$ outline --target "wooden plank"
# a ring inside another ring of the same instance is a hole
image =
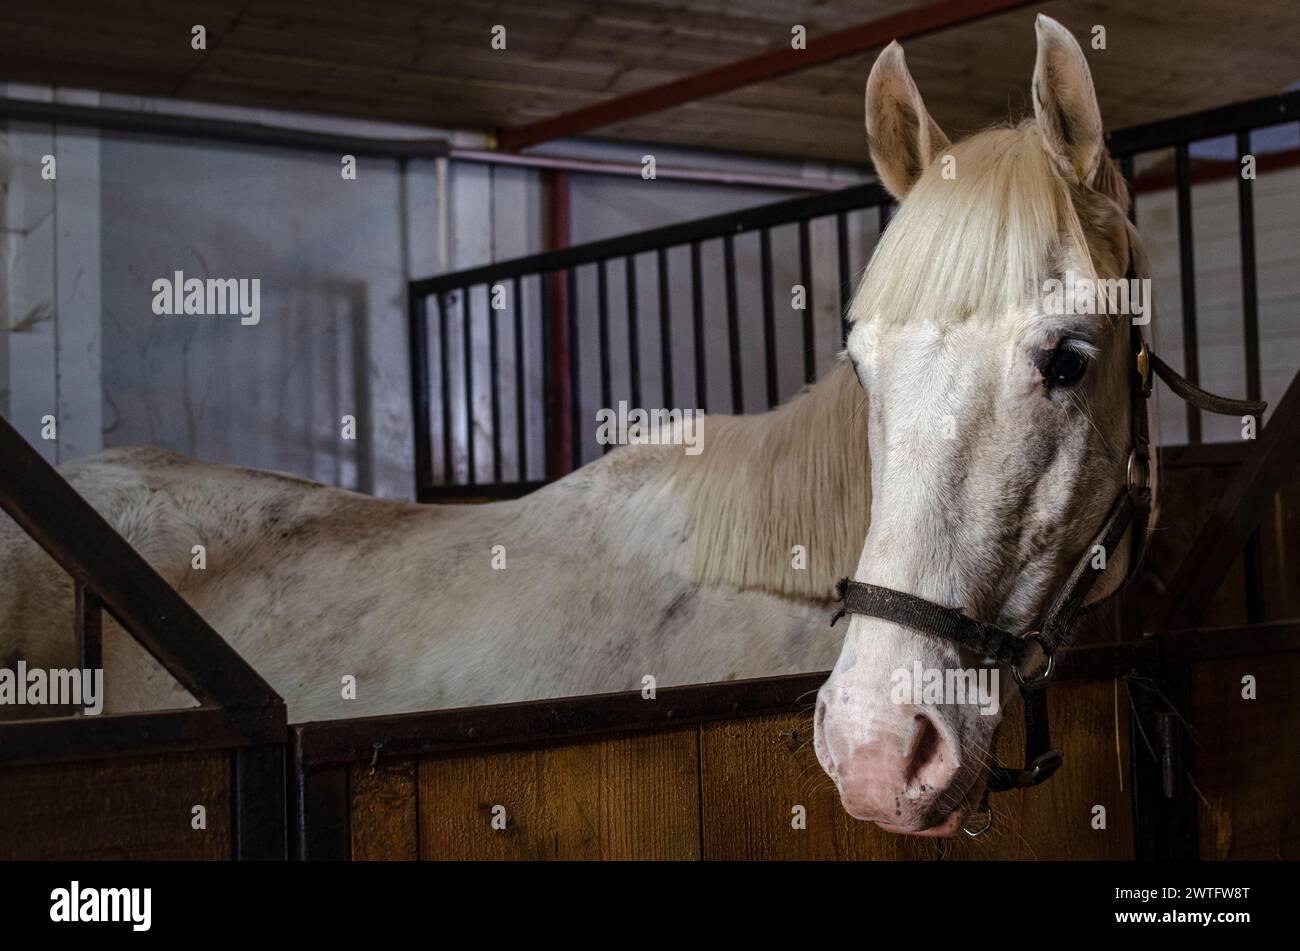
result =
[[[419,767],[420,856],[424,859],[694,859],[699,857],[699,798],[697,780],[697,730],[693,728],[530,751],[526,750],[423,758]],[[493,829],[492,820],[504,808],[505,829]]]
[[[811,713],[804,713],[703,724],[700,728],[700,772],[703,858],[713,860],[869,859],[887,860],[923,857],[927,848],[923,840],[887,834],[873,824],[854,820],[845,813],[830,779],[823,773],[813,750]],[[794,828],[796,807],[805,809],[805,829]]]
[[[1199,814],[1202,859],[1300,859],[1300,821],[1295,814],[1296,790],[1300,788],[1300,746],[1294,741],[1300,730],[1300,694],[1294,687],[1300,679],[1300,653],[1229,659],[1195,664],[1191,672],[1192,696],[1191,720],[1196,732],[1196,785],[1202,798]],[[1242,678],[1248,675],[1255,677],[1257,700],[1244,700]]]
[[[226,751],[199,752],[84,763],[61,763],[0,769],[0,860],[167,860],[228,859],[231,848],[230,754]],[[206,808],[206,830],[192,828],[194,806]]]
[[[1054,745],[1064,754],[1063,765],[1053,777],[1037,787],[992,795],[994,826],[979,838],[954,837],[943,850],[944,859],[1030,860],[1128,860],[1134,858],[1129,757],[1129,707],[1125,684],[1114,681],[1091,683],[1060,683],[1053,687],[1048,703]],[[1023,762],[1023,718],[1018,695],[1006,709],[997,744],[998,755],[1003,763],[1019,765]],[[1099,806],[1105,809],[1105,829],[1093,829],[1095,810]]]
[[[354,860],[419,860],[418,785],[418,767],[415,759],[403,759],[391,762],[379,762],[372,768],[363,764],[352,767],[350,780],[352,856]]]
[[[1133,835],[1128,780],[1128,710],[1123,686],[1119,692],[1119,753],[1117,759],[1114,682],[1059,685],[1053,692],[1051,713],[1054,739],[1065,753],[1065,764],[1051,781],[1033,789],[994,795],[995,827],[977,839],[961,836],[942,840],[891,835],[845,814],[831,782],[823,773],[812,749],[810,718],[805,714],[712,723],[701,726],[701,767],[704,858],[715,859],[862,859],[885,860],[986,859],[1132,859]],[[1008,710],[998,738],[999,755],[1009,764],[1023,758],[1023,727],[1018,700]],[[1094,806],[1106,807],[1106,829],[1092,829]],[[795,829],[791,822],[797,805],[806,809],[806,829]]]

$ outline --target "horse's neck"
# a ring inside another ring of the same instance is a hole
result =
[[[761,590],[788,597],[829,600],[838,578],[851,574],[861,551],[869,522],[870,494],[866,399],[848,362],[842,359],[826,376],[791,401],[766,414],[738,417],[710,416],[705,419],[703,450],[699,456],[680,456],[672,470],[673,483],[686,496],[692,553],[691,576],[693,582]]]

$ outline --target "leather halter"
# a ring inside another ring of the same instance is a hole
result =
[[[948,640],[1010,668],[1021,692],[1025,725],[1025,764],[1021,769],[1008,768],[992,757],[987,789],[995,792],[1034,786],[1050,777],[1060,767],[1063,755],[1052,746],[1048,721],[1047,688],[1054,669],[1054,655],[1070,641],[1073,625],[1086,598],[1130,530],[1134,533],[1126,577],[1116,591],[1085,609],[1093,610],[1121,591],[1135,576],[1145,548],[1151,503],[1147,401],[1152,389],[1153,373],[1160,376],[1180,398],[1203,410],[1223,415],[1261,415],[1267,404],[1261,401],[1231,399],[1210,394],[1184,378],[1149,351],[1139,326],[1130,322],[1132,358],[1130,410],[1132,441],[1124,483],[1111,510],[1044,612],[1027,632],[1017,633],[967,616],[955,608],[942,606],[912,594],[845,578],[836,587],[841,605],[831,622],[833,626],[845,613],[872,617],[898,624],[926,635]],[[1135,257],[1130,239],[1126,280],[1136,279]],[[1030,673],[1031,645],[1036,645],[1043,658],[1037,671]],[[1106,553],[1102,569],[1093,567],[1098,546]]]

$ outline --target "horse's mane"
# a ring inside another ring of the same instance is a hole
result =
[[[705,451],[696,457],[682,456],[673,469],[674,484],[686,491],[694,553],[690,572],[693,582],[763,590],[787,596],[815,599],[831,598],[836,580],[854,571],[869,520],[870,486],[865,396],[848,361],[841,359],[822,379],[790,401],[765,414],[752,416],[707,416],[704,421]],[[806,552],[806,569],[794,568],[796,544]]]
[[[1035,121],[1028,120],[1014,127],[994,127],[956,144],[927,168],[913,187],[878,244],[849,309],[850,321],[898,321],[916,318],[939,322],[961,321],[973,315],[996,319],[1023,305],[1026,299],[1037,295],[1055,268],[1057,257],[1070,238],[1080,248],[1087,248],[1085,231],[1073,204],[1070,186],[1054,168]],[[1096,184],[1107,189],[1124,188],[1108,158]]]
[[[866,398],[847,360],[841,359],[822,379],[782,406],[760,416],[707,416],[705,452],[680,458],[671,471],[672,482],[687,495],[693,550],[691,580],[802,598],[829,599],[839,578],[854,573],[870,519],[870,478]],[[877,245],[848,311],[851,320],[961,320],[973,315],[1002,316],[1039,291],[1058,264],[1057,256],[1070,240],[1087,249],[1087,236],[1069,186],[1052,165],[1034,121],[989,129],[950,147],[955,177],[945,177],[943,160],[936,160],[919,179]],[[1092,188],[1126,208],[1126,188],[1113,162],[1105,155]],[[795,545],[806,551],[806,569],[792,567]]]

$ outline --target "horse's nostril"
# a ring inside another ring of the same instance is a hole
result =
[[[824,724],[827,706],[824,699],[819,698],[816,705],[815,722],[816,728],[820,730],[824,728]]]

